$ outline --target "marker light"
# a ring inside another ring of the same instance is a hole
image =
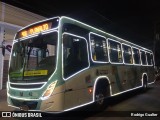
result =
[[[55,81],[49,85],[45,92],[43,93],[42,97],[43,99],[47,97],[48,98],[52,93],[56,85],[57,81],[58,80]]]
[[[92,93],[93,91],[92,87],[91,89],[90,87],[88,90],[89,93]]]

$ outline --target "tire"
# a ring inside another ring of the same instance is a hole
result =
[[[108,89],[107,90],[108,86],[105,86],[105,88],[101,86],[101,89],[97,88],[95,92],[95,102],[96,106],[95,104],[95,110],[98,111],[102,111],[106,108],[108,104],[107,103],[109,102],[106,102],[106,99],[108,96],[107,92],[109,91],[107,91]]]
[[[147,78],[146,74],[143,78],[143,91],[146,91],[148,87]]]

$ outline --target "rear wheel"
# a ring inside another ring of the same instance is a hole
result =
[[[146,74],[145,76],[144,74],[143,81],[143,90],[146,91],[148,87],[147,78]]]

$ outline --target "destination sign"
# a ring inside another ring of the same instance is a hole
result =
[[[39,33],[43,31],[51,29],[51,22],[49,23],[44,23],[34,26],[32,26],[26,29],[22,30],[19,34],[19,38],[26,37],[26,36],[34,34]]]

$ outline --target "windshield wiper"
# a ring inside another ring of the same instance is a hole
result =
[[[33,48],[34,47],[30,47],[30,48],[28,52],[28,45],[27,47],[27,56],[28,54],[27,61],[27,69],[28,67],[29,61],[31,52]]]

